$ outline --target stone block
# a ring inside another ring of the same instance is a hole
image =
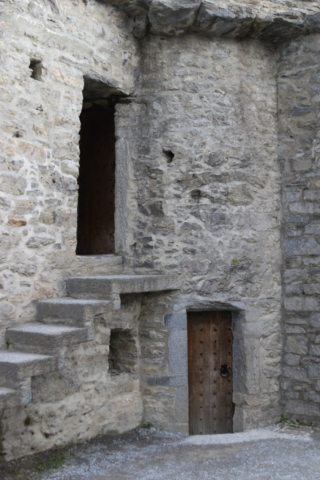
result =
[[[293,336],[288,336],[286,341],[285,350],[286,352],[295,354],[304,355],[308,353],[308,339],[304,336],[299,335],[295,335]]]
[[[318,309],[319,304],[317,300],[315,298],[311,297],[299,296],[301,297],[292,297],[286,298],[284,302],[285,308],[288,311],[295,311],[293,312],[300,311],[308,311],[312,312]]]
[[[8,341],[13,344],[26,345],[30,345],[35,348],[46,349],[50,351],[50,349],[60,348],[79,343],[86,342],[93,339],[93,332],[86,328],[76,328],[64,326],[48,325],[40,323],[34,323],[30,324],[26,324],[7,330],[5,336]]]
[[[316,405],[300,401],[291,400],[287,402],[286,403],[285,408],[285,412],[286,414],[295,415],[301,415],[309,417],[314,417],[318,418],[320,414],[320,410],[318,405]]]
[[[187,331],[185,330],[172,329],[169,335],[168,343],[169,355],[169,359],[171,371],[173,375],[188,375],[188,365],[187,361],[188,357],[187,346]]]
[[[175,410],[175,420],[177,423],[184,424],[188,424],[188,408],[189,404],[188,399],[189,401],[188,394],[188,387],[186,386],[180,386],[176,389]]]
[[[187,313],[178,313],[176,314],[165,314],[164,317],[164,325],[168,328],[183,329],[183,330],[187,329]]]
[[[320,378],[320,364],[311,364],[313,365],[309,365],[308,372],[311,379],[313,378],[316,379]]]
[[[22,380],[26,378],[50,372],[57,369],[57,360],[55,357],[51,356],[23,353],[19,353],[0,351],[0,378],[5,378],[14,381]]]
[[[66,282],[68,291],[71,297],[78,298],[106,299],[110,296],[117,294],[138,293],[162,291],[180,289],[180,281],[178,276],[170,275],[114,275],[112,276],[88,277],[69,277]]]
[[[316,255],[320,254],[320,244],[313,238],[300,238],[298,239],[289,239],[285,241],[285,253],[288,255]]]
[[[284,356],[284,361],[287,365],[291,366],[295,366],[299,365],[300,361],[300,356],[298,355],[294,355],[289,353]]]
[[[56,319],[61,320],[68,319],[72,319],[84,322],[88,320],[93,320],[95,316],[110,312],[116,309],[120,308],[120,304],[115,306],[112,301],[92,300],[87,299],[87,300],[68,298],[60,298],[56,299],[44,300],[37,303],[37,317],[39,320],[48,319]]]
[[[306,371],[302,368],[298,367],[284,367],[283,370],[283,375],[293,380],[305,380],[307,379],[307,375]]]
[[[191,25],[195,22],[197,12],[200,6],[200,0],[176,0],[173,2],[170,0],[153,0],[151,3],[149,13],[149,18],[151,25],[152,32],[158,34],[177,35],[186,32]]]

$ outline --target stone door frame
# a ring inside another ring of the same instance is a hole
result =
[[[243,431],[243,427],[242,422],[237,419],[243,418],[240,413],[240,407],[237,403],[237,392],[240,382],[239,376],[243,378],[243,371],[244,365],[236,365],[237,360],[244,358],[244,352],[241,352],[243,343],[238,337],[236,330],[236,326],[240,324],[239,320],[244,320],[244,306],[240,303],[203,302],[192,303],[182,311],[164,315],[164,325],[169,329],[168,344],[168,356],[171,372],[171,376],[165,378],[163,385],[176,387],[175,402],[175,408],[176,430],[182,430],[187,434],[189,431],[189,410],[188,399],[189,395],[188,386],[188,349],[187,326],[187,311],[219,311],[226,310],[232,312],[232,329],[234,334],[233,347],[233,401],[235,405],[235,411],[233,419],[234,428],[234,432]],[[185,428],[179,428],[179,426],[185,425]]]

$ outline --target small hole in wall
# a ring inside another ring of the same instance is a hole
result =
[[[31,418],[30,417],[26,417],[25,421],[24,419],[24,424],[25,426],[29,426],[31,423]]]
[[[42,81],[42,63],[40,60],[32,59],[31,59],[29,67],[30,68],[32,72],[31,74],[31,78],[38,81]]]
[[[194,200],[200,200],[200,199],[202,195],[201,196],[201,191],[198,189],[196,189],[192,191],[191,192],[190,194],[191,196]]]
[[[175,155],[174,154],[170,148],[164,147],[163,149],[163,153],[164,153],[168,164],[172,163],[173,159]]]

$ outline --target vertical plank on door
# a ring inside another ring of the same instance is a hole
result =
[[[197,434],[231,433],[233,429],[232,374],[232,321],[231,312],[188,312],[188,369],[189,391],[189,434]],[[220,370],[222,365],[228,365],[228,378],[221,377]]]

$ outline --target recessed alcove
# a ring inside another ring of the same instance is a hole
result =
[[[137,369],[138,354],[136,336],[132,330],[116,329],[111,330],[109,352],[109,371],[111,375],[118,375],[122,373],[135,373]]]
[[[116,161],[115,116],[115,105],[123,95],[123,93],[100,81],[89,78],[85,78],[83,94],[83,106],[80,118],[81,123],[80,136],[80,164],[78,182],[79,187],[78,206],[77,247],[76,254],[81,255],[103,255],[115,253],[115,178]]]

